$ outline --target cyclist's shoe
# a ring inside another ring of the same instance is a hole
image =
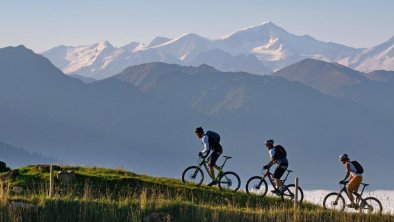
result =
[[[275,189],[276,190],[271,190],[272,193],[276,195],[280,195],[280,191]]]
[[[353,203],[346,205],[348,208],[358,208],[358,205],[354,203]]]
[[[206,185],[209,186],[217,185],[217,181],[215,180],[211,181],[211,182]]]
[[[279,189],[279,193],[282,194],[286,191],[286,187],[284,186],[283,186]]]

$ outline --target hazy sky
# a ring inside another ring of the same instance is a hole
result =
[[[307,34],[324,41],[331,41],[355,47],[370,47],[387,40],[394,35],[394,0],[258,0],[122,0],[37,0],[31,1],[13,0],[7,1],[0,1],[0,47],[23,44],[37,52],[42,51],[61,44],[68,45],[75,45],[90,44],[106,39],[116,46],[121,46],[132,41],[149,42],[157,35],[173,38],[187,32],[193,32],[211,38],[218,38],[246,27],[257,25],[265,21],[271,21],[291,33],[300,35]]]

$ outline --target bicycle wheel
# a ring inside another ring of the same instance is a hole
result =
[[[326,195],[323,201],[323,207],[326,209],[332,209],[342,211],[344,211],[345,207],[345,199],[341,196],[343,195],[334,192]]]
[[[225,172],[219,179],[219,187],[221,190],[226,189],[236,192],[240,187],[241,182],[239,177],[236,173],[232,172]]]
[[[285,187],[285,191],[283,192],[282,192],[281,196],[282,200],[286,200],[285,199],[294,201],[296,189],[295,184],[290,184]],[[304,197],[303,190],[298,185],[298,193],[297,202],[301,205]]]
[[[266,181],[260,176],[253,176],[255,177],[251,177],[247,182],[246,187],[246,192],[249,194],[254,194],[263,197],[265,196],[268,190],[268,186]]]
[[[201,185],[204,179],[204,175],[202,170],[198,167],[194,166],[190,166],[183,171],[182,178],[183,183],[193,183],[198,186]]]
[[[381,202],[376,198],[372,197],[368,197],[364,199],[363,200],[360,205],[360,212],[367,213],[375,214],[379,214],[382,213],[383,209]]]

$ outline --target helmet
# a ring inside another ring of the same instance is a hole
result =
[[[339,156],[339,160],[342,160],[349,159],[348,155],[346,154],[342,154]]]
[[[265,141],[265,145],[274,145],[274,140],[273,139],[269,139]]]
[[[202,127],[198,127],[195,129],[195,133],[200,133],[198,132],[203,133],[204,133],[204,131]]]

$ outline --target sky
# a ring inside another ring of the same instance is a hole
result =
[[[291,33],[299,35],[308,34],[319,40],[334,42],[360,48],[369,47],[379,44],[394,36],[394,1],[390,0],[245,0],[62,0],[36,0],[32,1],[18,0],[7,1],[0,0],[0,47],[13,46],[22,44],[36,52],[40,52],[59,45],[77,46],[107,40],[115,46],[121,46],[133,41],[148,43],[156,36],[175,38],[185,33],[195,33],[210,38],[219,38],[247,27],[258,25],[266,21],[271,21]]]

